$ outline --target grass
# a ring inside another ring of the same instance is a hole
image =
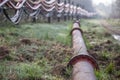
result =
[[[120,78],[118,75],[119,75],[120,69],[119,71],[120,66],[117,66],[118,62],[120,62],[118,59],[115,58],[119,57],[120,53],[120,44],[119,46],[118,41],[114,40],[112,36],[106,32],[106,30],[101,26],[100,21],[102,20],[98,20],[94,19],[92,20],[81,20],[81,23],[84,34],[84,39],[86,43],[89,53],[96,59],[100,68],[100,71],[96,71],[96,75],[98,80],[119,80]]]
[[[16,26],[11,24],[7,25],[3,24],[0,28],[0,47],[7,47],[7,49],[11,50],[9,51],[9,55],[0,61],[0,80],[64,80],[66,79],[65,75],[63,78],[62,74],[63,75],[62,73],[66,73],[65,72],[61,70],[65,69],[65,68],[71,57],[70,53],[72,52],[70,48],[71,42],[71,38],[69,34],[69,33],[71,29],[71,22],[63,22],[59,23],[54,23],[50,24],[44,23],[35,23],[37,24],[29,23],[25,24],[17,25]],[[64,67],[63,65],[64,63]]]
[[[120,25],[119,21],[120,23],[120,19],[108,19],[107,22],[111,24],[115,27],[118,27],[118,29]]]
[[[32,24],[34,23],[29,23],[18,25],[14,25],[6,23],[6,25],[1,25],[0,30],[0,47],[4,47],[9,50],[9,55],[7,55],[4,59],[0,60],[0,80],[71,80],[71,73],[72,69],[66,68],[67,64],[71,58],[71,53],[73,52],[71,48],[71,37],[69,34],[71,29],[72,23],[73,22],[61,22],[59,23],[53,23],[49,24],[45,23],[38,23]],[[106,31],[100,24],[100,20],[92,19],[91,20],[87,19],[82,19],[81,22],[81,27],[83,31],[83,36],[89,52],[97,61],[99,65],[100,69],[100,71],[95,71],[98,80],[119,80],[120,78],[120,69],[119,62],[120,50],[120,46],[116,40],[114,40],[112,36],[106,32]]]
[[[68,23],[60,24],[61,23],[56,24],[54,23],[50,25],[50,24],[43,23],[41,24],[30,24],[32,23],[25,25],[21,25],[25,28],[23,29],[27,29],[25,33],[22,34],[26,36],[26,37],[35,38],[46,40],[53,40],[58,41],[65,44],[69,44],[66,42],[70,41],[67,39],[69,39],[68,35],[69,36],[70,27],[67,26],[71,26],[71,23],[67,24]]]
[[[34,63],[18,63],[20,64],[5,67],[3,66],[2,68],[2,65],[0,69],[2,69],[0,71],[2,71],[1,75],[3,75],[1,76],[5,78],[3,79],[9,80],[7,79],[15,80],[13,79],[19,80],[28,79],[29,80],[29,79],[33,80],[37,79],[41,79],[44,74],[48,69],[49,71],[49,67],[45,66],[47,67],[43,67],[38,65]]]

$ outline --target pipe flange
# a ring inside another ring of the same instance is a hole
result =
[[[78,55],[74,57],[69,61],[68,66],[71,66],[76,64],[77,62],[82,61],[87,61],[92,64],[92,65],[96,70],[100,70],[99,69],[98,65],[96,61],[92,56],[88,55],[80,54],[82,55]]]
[[[79,30],[83,35],[83,33],[82,29],[78,28],[73,28],[70,32],[70,34],[71,36],[74,30]]]

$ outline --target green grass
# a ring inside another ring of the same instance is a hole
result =
[[[52,40],[60,42],[66,44],[71,44],[66,42],[70,42],[68,41],[70,40],[68,36],[69,36],[69,34],[71,27],[70,29],[71,24],[69,21],[67,24],[67,22],[63,24],[57,23],[59,24],[52,23],[54,24],[48,24],[44,23],[40,24],[29,24],[23,25],[20,27],[24,27],[22,28],[27,29],[24,33],[21,33],[27,37],[34,38],[36,38],[46,40]]]
[[[7,67],[2,66],[1,65],[0,70],[2,73],[1,72],[2,77],[5,77],[3,78],[7,80],[11,78],[11,80],[15,79],[17,80],[20,79],[18,80],[29,79],[33,80],[37,79],[41,79],[45,72],[51,69],[49,68],[51,67],[47,67],[48,65],[45,67],[46,66],[42,67],[44,66],[40,66],[34,63],[18,63],[17,65],[5,66]]]

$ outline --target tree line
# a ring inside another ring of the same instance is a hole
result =
[[[112,2],[112,8],[110,16],[113,18],[120,18],[120,0],[116,0],[113,4]]]

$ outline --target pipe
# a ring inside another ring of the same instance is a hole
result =
[[[80,27],[80,23],[77,21],[75,22],[74,22],[72,31],[71,31],[73,46],[74,53],[73,54],[72,53],[73,57],[70,61],[68,65],[71,65],[73,67],[72,74],[72,80],[96,80],[96,77],[94,73],[94,70],[98,69],[98,65],[95,59],[91,56],[89,54],[87,51],[87,49],[82,36],[82,30],[78,27]]]

